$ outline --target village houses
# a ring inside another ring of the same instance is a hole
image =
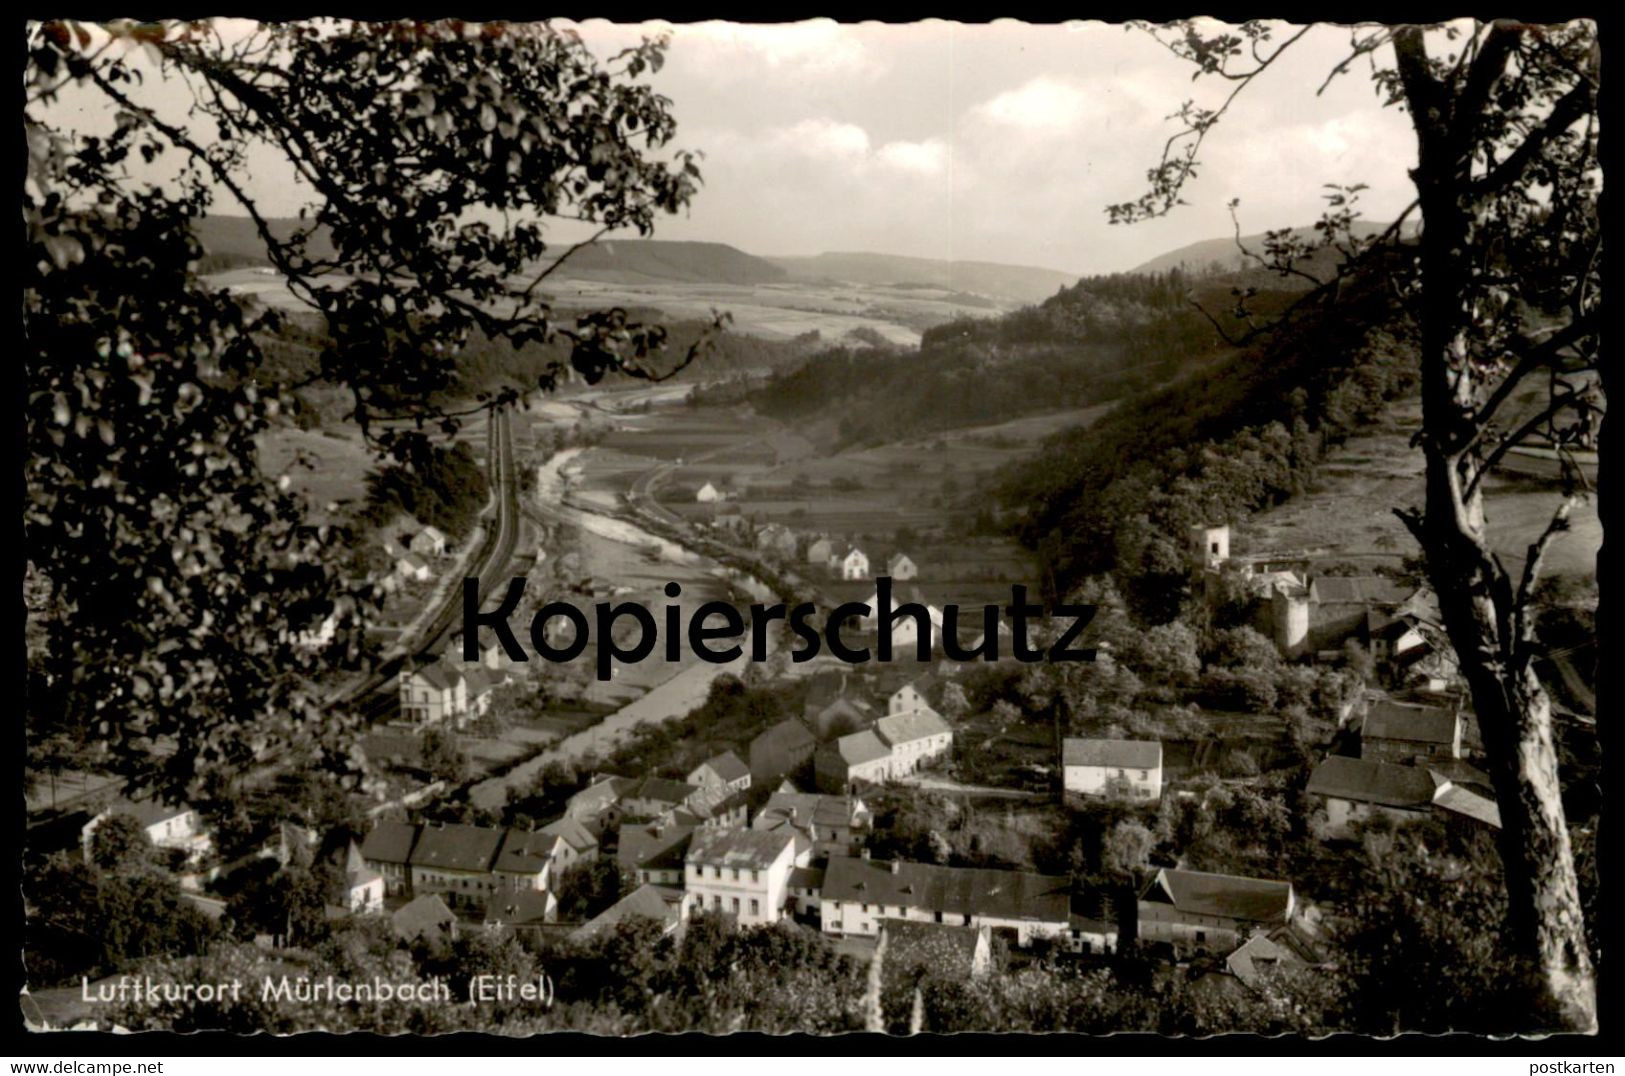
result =
[[[447,554],[448,544],[446,536],[434,526],[427,526],[413,535],[407,545],[411,552],[423,557],[443,557]]]
[[[1017,944],[1025,947],[1038,937],[1065,939],[1070,928],[1072,879],[1022,871],[960,868],[896,861],[883,861],[860,857],[831,857],[825,869],[822,894],[821,923],[825,933],[874,937],[888,918],[1011,931]]]
[[[854,546],[831,554],[830,568],[843,581],[861,581],[869,578],[870,572],[869,557],[860,549]]]
[[[1230,952],[1255,931],[1272,929],[1290,922],[1295,909],[1295,897],[1291,883],[1164,867],[1142,893],[1137,903],[1138,935],[1143,942],[1165,942],[1183,949],[1194,948],[1217,952]]]
[[[134,801],[121,799],[97,813],[81,826],[80,839],[85,860],[89,863],[95,831],[114,815],[124,815],[134,818],[149,841],[157,848],[182,852],[188,864],[196,864],[213,850],[213,838],[203,827],[197,812],[190,807],[182,805],[170,806],[149,798]]]
[[[782,831],[740,830],[716,830],[697,832],[687,852],[683,881],[692,915],[701,911],[725,913],[742,926],[774,923],[786,915],[791,870],[806,865],[806,852],[797,863],[797,841],[794,834]]]
[[[896,581],[902,582],[916,579],[919,573],[915,562],[904,553],[896,552],[889,557],[887,563],[887,575]]]
[[[748,790],[751,784],[751,769],[731,750],[706,760],[687,775],[686,780],[688,784],[698,787],[720,786],[738,791]]]
[[[1432,816],[1465,818],[1495,828],[1500,828],[1499,810],[1493,799],[1460,785],[1442,773],[1417,765],[1407,765],[1341,756],[1330,756],[1318,764],[1305,788],[1308,793],[1325,801],[1328,835],[1341,838],[1352,836],[1354,825],[1380,815],[1397,822],[1414,821]]]
[[[1156,741],[1074,738],[1065,738],[1062,746],[1063,788],[1070,794],[1144,800],[1159,800],[1162,790],[1162,744]]]
[[[1386,700],[1373,700],[1361,725],[1360,744],[1361,757],[1375,761],[1403,763],[1461,758],[1462,753],[1462,722],[1456,710],[1430,706],[1405,704]]]
[[[712,482],[706,481],[696,492],[695,497],[696,503],[707,504],[713,504],[723,500],[724,496]]]

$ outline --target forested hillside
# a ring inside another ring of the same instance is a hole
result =
[[[1195,281],[1179,270],[1146,276],[1123,274],[1083,279],[1041,303],[995,318],[963,318],[925,331],[918,350],[833,348],[773,377],[752,398],[759,411],[782,420],[803,423],[834,418],[841,446],[874,444],[951,428],[1004,421],[1025,414],[1112,401],[1137,392],[1154,390],[1228,351],[1208,320],[1191,305],[1193,289],[1206,306],[1224,306],[1231,286],[1258,286],[1253,304],[1265,314],[1289,302],[1293,294],[1275,277],[1233,275]]]
[[[1227,521],[1280,502],[1305,487],[1324,451],[1379,415],[1385,403],[1413,388],[1417,355],[1400,326],[1387,289],[1374,278],[1349,284],[1333,309],[1302,318],[1254,346],[1234,352],[1172,384],[1136,393],[1091,427],[1054,436],[1035,457],[1006,474],[998,499],[1015,517],[1018,536],[1039,553],[1051,585],[1063,591],[1085,576],[1112,570],[1146,619],[1161,620],[1174,614],[1185,575],[1182,544],[1189,525]]]

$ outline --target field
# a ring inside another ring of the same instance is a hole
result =
[[[1309,492],[1252,519],[1236,530],[1234,552],[1326,548],[1328,559],[1394,564],[1419,552],[1413,538],[1393,512],[1396,507],[1421,504],[1423,497],[1423,456],[1408,443],[1421,418],[1417,401],[1401,401],[1391,407],[1381,423],[1355,436],[1328,457]],[[1550,466],[1532,458],[1512,461],[1516,471],[1493,475],[1486,482],[1486,514],[1492,545],[1514,577],[1521,572],[1528,547],[1543,530],[1561,499]],[[1551,545],[1544,565],[1547,574],[1592,576],[1602,536],[1595,500],[1576,506],[1571,518],[1572,530]]]
[[[617,306],[659,309],[668,319],[709,319],[713,309],[732,313],[734,331],[784,341],[816,330],[826,343],[837,343],[854,331],[869,330],[897,346],[918,345],[923,330],[965,316],[989,316],[1014,308],[1019,304],[937,288],[790,281],[753,284],[651,282],[643,283],[593,279],[590,272],[573,278],[561,273],[548,297],[559,314]],[[207,276],[209,285],[252,296],[269,307],[306,312],[310,308],[290,292],[282,278],[265,268],[243,268]]]
[[[791,431],[742,407],[693,408],[668,404],[617,419],[617,429],[572,465],[572,476],[580,496],[608,506],[630,491],[653,495],[667,512],[694,526],[706,526],[720,513],[736,511],[757,523],[781,522],[800,534],[828,534],[864,547],[877,574],[892,551],[905,551],[922,569],[921,583],[965,583],[978,593],[929,594],[932,600],[981,601],[979,584],[998,584],[996,598],[1008,598],[1010,582],[1033,583],[1034,566],[1028,553],[998,534],[973,535],[988,479],[999,467],[1028,453],[1045,435],[1093,420],[1103,408],[1068,410],[857,450],[835,451],[820,445],[820,431]],[[707,482],[727,494],[721,505],[697,503],[693,494]]]

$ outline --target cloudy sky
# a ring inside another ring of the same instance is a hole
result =
[[[1184,206],[1167,219],[1129,227],[1108,225],[1104,206],[1143,194],[1146,173],[1176,125],[1166,118],[1187,98],[1215,106],[1230,86],[1214,78],[1192,83],[1191,69],[1143,33],[1103,23],[1031,25],[1010,21],[971,25],[944,22],[839,24],[828,20],[768,25],[725,23],[615,25],[600,21],[572,24],[602,59],[650,34],[671,33],[667,65],[647,79],[672,101],[680,129],[675,147],[702,151],[705,184],[686,216],[662,219],[656,238],[722,241],[764,256],[862,251],[1036,265],[1080,273],[1121,271],[1183,244],[1230,233],[1227,201],[1238,197],[1244,231],[1310,223],[1321,214],[1323,184],[1365,182],[1365,218],[1390,221],[1412,198],[1406,171],[1415,158],[1406,115],[1382,107],[1364,66],[1314,92],[1348,49],[1349,30],[1317,27],[1242,95],[1204,147],[1202,168]],[[294,215],[302,199],[286,168],[265,153],[251,161],[249,190],[272,215]],[[102,100],[65,93],[61,108],[92,127],[112,122]],[[554,238],[568,242],[581,236],[559,229]]]
[[[1358,67],[1317,98],[1313,92],[1346,51],[1350,32],[1330,27],[1312,32],[1239,99],[1204,149],[1205,165],[1185,207],[1168,220],[1128,227],[1108,225],[1104,206],[1137,196],[1173,125],[1165,119],[1188,96],[1210,105],[1229,87],[1211,78],[1192,84],[1191,69],[1143,34],[1100,23],[1037,26],[1018,23],[839,24],[827,21],[763,26],[718,23],[631,27],[588,21],[578,30],[601,56],[662,28],[673,34],[667,65],[651,81],[674,102],[681,145],[704,151],[705,186],[686,219],[669,219],[656,234],[663,238],[718,240],[761,255],[858,250],[1039,265],[1083,273],[1123,269],[1187,242],[1229,233],[1228,199],[1239,196],[1245,230],[1309,223],[1319,216],[1324,183],[1366,182],[1367,218],[1387,221],[1412,198],[1405,170],[1414,162],[1414,144],[1405,114],[1382,107],[1364,70]]]

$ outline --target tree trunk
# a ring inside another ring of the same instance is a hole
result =
[[[1467,251],[1471,250],[1471,217],[1460,204],[1434,143],[1423,135],[1418,178],[1424,212],[1422,349],[1423,443],[1426,465],[1425,509],[1407,520],[1423,549],[1448,636],[1469,687],[1501,814],[1500,847],[1508,898],[1510,938],[1515,955],[1530,962],[1536,1019],[1559,1021],[1567,1029],[1592,1032],[1596,1026],[1595,985],[1562,800],[1549,700],[1531,665],[1525,627],[1517,626],[1515,585],[1487,545],[1482,485],[1470,485],[1477,462],[1468,446],[1476,410],[1466,332],[1474,313],[1467,307]],[[1429,175],[1444,181],[1427,185]]]

